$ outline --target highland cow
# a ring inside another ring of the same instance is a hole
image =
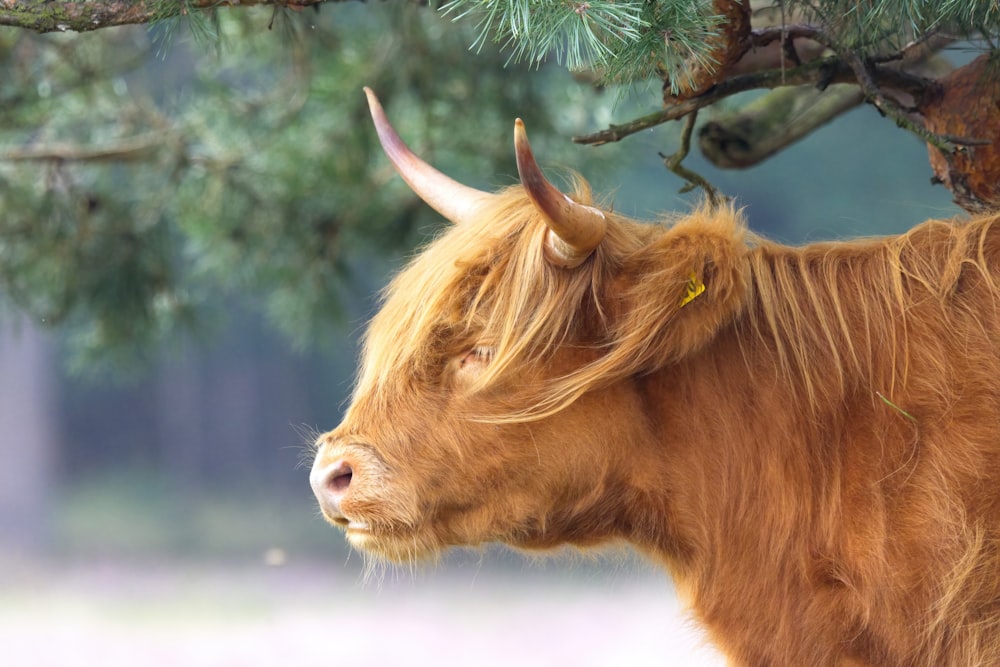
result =
[[[420,160],[398,139],[374,95],[367,91],[378,134],[399,174],[422,199],[453,223],[395,278],[367,332],[354,398],[340,426],[319,438],[311,482],[327,520],[344,528],[352,546],[393,562],[430,557],[448,547],[496,542],[527,550],[626,542],[667,568],[690,611],[733,665],[1000,666],[1000,227],[994,214],[963,221],[928,221],[897,237],[786,247],[751,234],[733,206],[706,207],[654,224],[641,224],[595,205],[584,182],[568,198],[543,177],[518,119],[514,144],[521,184],[495,194],[464,187]]]

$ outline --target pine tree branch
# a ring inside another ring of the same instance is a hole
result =
[[[859,85],[852,84],[832,84],[824,90],[814,85],[806,85],[780,88],[754,99],[738,108],[717,113],[700,130],[698,140],[703,155],[715,165],[725,168],[745,168],[763,161],[866,99]],[[920,105],[929,93],[934,94],[940,86],[934,79],[951,71],[952,65],[937,53],[953,40],[945,36],[931,35],[913,41],[892,53],[872,58],[872,63],[882,69],[879,86],[882,93],[890,93],[904,108]],[[811,36],[809,32],[794,26],[787,26],[788,35]],[[771,32],[767,38],[772,44],[781,38],[773,34],[781,29],[766,29]],[[757,31],[756,36],[762,37],[765,31]],[[786,62],[794,62],[794,58],[788,57]]]
[[[879,112],[895,121],[898,126],[911,132],[946,156],[949,156],[962,145],[974,145],[983,142],[974,138],[963,138],[936,134],[927,129],[923,124],[907,115],[916,112],[916,108],[906,109],[892,97],[884,94],[875,80],[875,64],[855,54],[848,54],[846,60],[855,74],[859,86],[867,101],[877,108]]]
[[[839,57],[829,57],[812,61],[801,66],[784,70],[777,69],[731,77],[700,95],[672,104],[661,110],[620,125],[612,125],[606,129],[592,134],[573,137],[574,143],[597,145],[619,141],[633,134],[688,115],[692,112],[716,103],[733,95],[755,89],[772,89],[788,85],[816,84],[824,86],[836,82],[853,81],[853,71]]]
[[[14,148],[0,151],[0,161],[20,162],[41,161],[71,162],[86,161],[97,161],[129,162],[146,160],[153,156],[172,136],[162,132],[154,132],[123,140],[117,143],[101,146],[83,146],[74,144],[62,143]]]
[[[865,98],[856,85],[834,84],[822,91],[811,85],[781,88],[759,97],[740,108],[718,114],[702,126],[698,138],[699,147],[706,159],[721,168],[746,168],[759,163],[789,146],[846,111],[861,104]]]
[[[685,117],[692,112],[714,104],[733,95],[751,90],[766,89],[812,84],[822,90],[834,83],[849,83],[859,85],[866,98],[903,127],[913,132],[929,143],[941,147],[951,144],[974,145],[979,142],[974,138],[948,137],[934,135],[909,118],[896,100],[884,93],[891,90],[905,93],[917,101],[937,84],[931,79],[906,72],[896,67],[880,66],[870,62],[866,66],[856,57],[827,56],[787,69],[771,69],[729,77],[701,95],[675,102],[658,111],[620,125],[611,125],[606,129],[591,134],[572,137],[575,143],[597,145],[619,141],[631,135],[667,122]]]
[[[60,0],[0,0],[0,25],[25,29],[41,33],[67,31],[85,32],[108,27],[148,23],[174,16],[181,16],[192,10],[205,10],[213,8],[264,5],[280,6],[295,10],[328,2],[341,2],[346,0],[139,0],[100,0],[64,2]]]

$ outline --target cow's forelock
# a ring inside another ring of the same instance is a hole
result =
[[[354,395],[378,394],[393,386],[444,382],[448,363],[476,348],[489,349],[490,361],[472,382],[458,389],[467,394],[482,393],[512,377],[523,377],[523,366],[537,367],[563,345],[578,348],[602,346],[606,341],[606,324],[599,299],[609,274],[600,253],[579,269],[570,272],[550,265],[541,255],[545,225],[518,187],[499,195],[502,203],[481,219],[450,228],[426,249],[387,287],[382,308],[373,320],[365,337],[363,364]],[[482,404],[484,418],[503,419],[496,411],[503,406]]]

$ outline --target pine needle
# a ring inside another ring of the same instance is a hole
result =
[[[911,421],[916,422],[916,418],[906,411],[901,408],[885,396],[880,392],[876,391],[875,394],[887,405],[898,412],[905,417]]]

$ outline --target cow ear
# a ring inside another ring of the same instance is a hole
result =
[[[619,314],[618,331],[653,343],[644,354],[649,355],[645,362],[655,367],[674,362],[706,345],[744,307],[749,281],[748,250],[745,227],[736,210],[727,207],[719,209],[702,209],[679,221],[635,255],[626,272],[624,308]]]
[[[746,228],[737,212],[728,206],[718,209],[702,209],[678,223],[663,236],[664,252],[675,260],[666,262],[673,269],[670,282],[673,286],[674,311],[668,334],[676,359],[687,355],[708,343],[725,324],[729,323],[744,306],[749,282],[748,246],[746,240]]]

